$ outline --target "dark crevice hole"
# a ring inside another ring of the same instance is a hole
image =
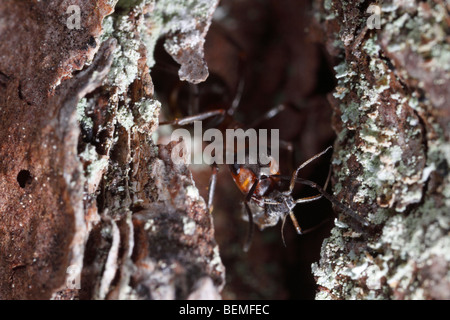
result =
[[[21,188],[25,188],[26,186],[27,185],[31,184],[32,181],[32,177],[30,171],[26,170],[22,170],[18,173],[17,178],[17,180]]]

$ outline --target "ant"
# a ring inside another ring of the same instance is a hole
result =
[[[323,187],[316,183],[298,177],[299,171],[306,166],[333,148],[329,147],[304,162],[290,176],[280,175],[279,164],[272,157],[268,165],[262,165],[259,161],[255,164],[250,164],[247,151],[244,164],[233,163],[228,165],[230,173],[239,190],[245,195],[244,204],[249,224],[249,228],[244,246],[244,252],[249,250],[254,231],[254,223],[262,230],[267,227],[274,226],[282,219],[281,233],[283,244],[286,245],[283,232],[285,223],[288,216],[292,222],[297,233],[301,235],[317,229],[322,223],[309,229],[303,230],[300,226],[293,212],[294,207],[299,204],[315,201],[324,197],[347,214],[366,226],[365,221],[349,208],[339,202],[336,198],[325,191],[328,186],[331,174],[331,166]],[[240,128],[246,130],[274,117],[286,109],[284,103],[271,109],[250,125],[246,126],[238,122],[235,118],[235,114],[239,106],[243,94],[244,84],[243,76],[241,76],[235,89],[234,97],[228,105],[203,112],[198,112],[200,91],[198,85],[189,85],[188,89],[189,93],[188,106],[190,111],[194,110],[199,113],[190,116],[177,118],[173,120],[160,122],[160,126],[168,125],[181,126],[189,125],[197,121],[211,120],[212,126],[223,132],[227,129],[235,129]],[[207,209],[211,212],[217,179],[218,165],[213,162],[208,191]],[[318,191],[317,195],[296,199],[292,196],[296,184],[302,184],[310,187]],[[174,90],[169,93],[169,107],[175,109],[183,90],[179,82]],[[280,147],[285,148],[290,154],[293,150],[292,143],[280,141]],[[211,74],[216,86],[225,86],[225,83]],[[244,64],[245,56],[240,53],[239,58],[240,67]],[[286,191],[283,189],[286,182],[290,182]],[[219,90],[215,92],[226,92],[230,90]]]

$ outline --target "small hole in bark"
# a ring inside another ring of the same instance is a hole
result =
[[[95,37],[91,36],[88,41],[88,45],[93,48],[95,48],[97,45]]]
[[[32,180],[32,177],[29,171],[27,170],[22,170],[18,173],[17,178],[17,180],[21,188],[25,188],[27,186],[25,185],[31,184]]]

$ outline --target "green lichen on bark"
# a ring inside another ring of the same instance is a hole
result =
[[[209,283],[209,290],[217,296],[223,285],[224,272],[214,237],[212,222],[203,199],[192,196],[198,192],[185,165],[174,167],[164,146],[156,146],[151,136],[157,128],[161,103],[154,98],[150,69],[154,46],[148,46],[148,39],[154,40],[177,29],[177,36],[183,36],[183,32],[193,32],[198,28],[201,36],[207,29],[191,24],[192,29],[186,29],[181,15],[203,11],[202,2],[211,11],[215,6],[203,1],[186,1],[172,2],[145,0],[118,0],[114,13],[103,20],[101,43],[114,37],[116,43],[111,68],[101,88],[78,103],[78,117],[82,129],[91,128],[92,137],[86,132],[79,144],[79,158],[83,163],[87,180],[86,204],[94,218],[89,228],[93,230],[88,241],[97,241],[105,246],[103,255],[95,248],[89,248],[87,255],[96,256],[83,269],[86,290],[82,292],[82,298],[150,299],[165,299],[186,298],[195,290],[207,290],[198,287],[198,283]],[[149,26],[161,17],[161,11],[180,13],[167,16],[161,28],[153,28]],[[206,26],[211,17],[202,15]],[[173,25],[169,30],[164,30],[163,25]],[[160,255],[160,247],[166,248]]]
[[[450,76],[448,65],[448,15],[443,4],[431,2],[409,4],[398,1],[385,1],[381,7],[381,27],[378,31],[365,28],[368,16],[362,3],[351,8],[342,3],[328,1],[316,17],[336,37],[328,40],[328,49],[340,55],[336,68],[337,86],[332,99],[335,111],[335,126],[338,136],[333,163],[334,171],[334,193],[371,223],[372,227],[360,233],[355,232],[344,223],[338,222],[328,239],[323,242],[320,262],[312,267],[319,289],[316,299],[397,299],[450,298],[450,242],[449,238],[450,178],[448,172],[450,157],[448,107],[443,101],[448,95]],[[442,114],[447,121],[438,118]]]
[[[150,2],[147,0],[134,1],[119,1],[117,5],[119,9],[117,14],[106,17],[103,23],[103,32],[102,39],[113,37],[117,39],[118,45],[114,54],[114,61],[108,79],[110,85],[118,87],[119,93],[123,93],[136,78],[138,73],[138,62],[141,57],[139,50],[142,42],[140,33],[137,31],[144,21],[143,8]],[[130,14],[131,10],[135,14]]]

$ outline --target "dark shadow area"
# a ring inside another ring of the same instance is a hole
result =
[[[333,144],[335,136],[331,124],[332,111],[325,96],[335,87],[335,78],[324,49],[312,40],[307,31],[311,23],[309,1],[288,0],[284,1],[241,1],[223,0],[206,38],[205,49],[210,75],[206,82],[194,87],[177,79],[178,66],[165,51],[160,40],[155,55],[156,64],[151,73],[158,98],[163,102],[163,119],[172,119],[219,108],[228,109],[238,93],[239,82],[244,82],[241,100],[235,116],[244,126],[251,123],[265,112],[281,104],[286,106],[285,111],[270,120],[259,123],[257,129],[278,129],[282,140],[292,143],[294,150],[293,155],[280,150],[280,167],[283,174],[290,175],[299,164]],[[214,202],[215,235],[220,247],[221,256],[227,271],[227,284],[223,292],[224,299],[314,299],[316,287],[311,271],[311,264],[319,260],[321,244],[333,225],[334,214],[330,203],[324,199],[296,206],[295,214],[302,228],[307,229],[319,226],[316,230],[301,236],[297,235],[291,221],[287,220],[284,231],[287,247],[283,245],[281,234],[281,223],[274,227],[260,231],[255,228],[255,234],[250,252],[244,253],[243,246],[249,224],[242,219],[243,212],[242,202],[245,197],[234,184],[228,168],[224,164],[220,168]],[[311,180],[323,185],[328,174],[331,152],[302,169],[300,177]],[[191,166],[197,186],[205,200],[211,171],[208,166]],[[313,195],[318,192],[308,188],[299,186],[295,190],[295,198]],[[208,125],[214,127],[214,121],[210,121]]]

